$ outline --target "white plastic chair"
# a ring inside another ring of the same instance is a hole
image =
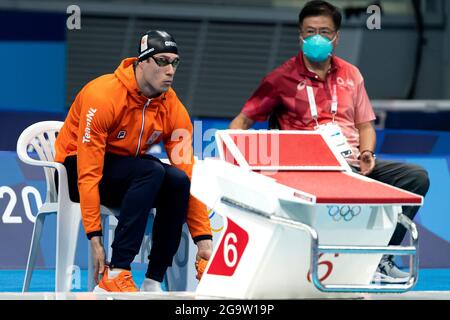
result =
[[[80,204],[71,201],[69,195],[66,170],[63,164],[54,161],[55,150],[54,146],[57,134],[63,125],[62,121],[43,121],[31,125],[22,132],[17,143],[17,153],[20,160],[30,165],[39,166],[44,168],[47,187],[45,201],[39,209],[34,226],[22,292],[28,291],[37,256],[42,229],[46,217],[50,214],[57,214],[56,246],[55,292],[69,292],[72,284],[72,274],[74,263],[81,216]],[[108,227],[106,219],[111,215],[118,215],[118,210],[101,206],[102,227]],[[89,243],[88,287],[91,291],[94,285],[92,276],[93,268]],[[56,187],[54,177],[55,169],[58,173],[58,191]],[[31,158],[29,152],[36,152],[38,159]]]

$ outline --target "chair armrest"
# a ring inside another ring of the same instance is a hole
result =
[[[58,162],[51,161],[37,160],[33,159],[27,155],[25,159],[19,156],[22,161],[30,165],[51,168],[55,168],[58,173],[58,181],[59,179],[58,188],[58,195],[57,195],[59,203],[63,202],[71,202],[69,194],[68,185],[67,181],[68,181],[66,169],[64,165]]]

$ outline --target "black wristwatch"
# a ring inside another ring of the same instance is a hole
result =
[[[360,159],[361,155],[366,152],[372,153],[371,154],[374,159],[376,159],[376,155],[373,151],[366,149],[368,150],[363,150],[360,152],[360,156],[357,158]]]

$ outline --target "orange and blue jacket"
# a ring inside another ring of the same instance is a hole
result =
[[[82,88],[72,105],[62,128],[57,137],[55,146],[56,150],[55,161],[63,163],[67,156],[77,155],[78,185],[83,224],[87,235],[101,233],[99,183],[102,177],[105,152],[126,156],[137,156],[145,154],[151,146],[162,141],[171,164],[182,170],[191,178],[194,159],[192,145],[192,124],[186,109],[177,97],[175,91],[171,88],[156,98],[148,99],[141,93],[137,84],[133,65],[137,58],[128,58],[123,60],[114,73],[101,76],[93,80]],[[188,203],[187,222],[192,238],[210,238],[211,233],[210,223],[205,205],[191,195]]]

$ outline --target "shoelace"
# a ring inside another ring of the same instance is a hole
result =
[[[121,287],[119,288],[124,288],[135,287],[135,285],[130,274],[127,274],[122,277],[118,279],[118,285]]]
[[[387,265],[391,268],[393,268],[395,266],[393,262],[393,260],[392,262],[389,258],[387,261]]]
[[[386,259],[380,263],[377,269],[380,273],[382,273],[386,275],[388,274],[388,270],[392,269],[394,267],[394,263],[390,259]]]

